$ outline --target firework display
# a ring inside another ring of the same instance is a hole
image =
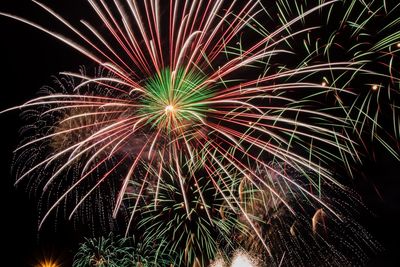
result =
[[[142,239],[146,242],[160,244],[158,248],[170,255],[176,255],[173,262],[175,266],[207,266],[217,253],[223,247],[222,253],[226,256],[227,252],[235,248],[235,243],[231,240],[234,232],[244,232],[247,228],[244,224],[240,223],[235,213],[228,208],[224,196],[230,191],[226,188],[220,191],[215,188],[226,184],[231,188],[235,188],[234,182],[230,181],[229,177],[223,177],[214,186],[211,180],[204,177],[200,177],[195,181],[195,176],[184,178],[188,181],[193,181],[187,184],[185,191],[189,207],[185,207],[186,203],[182,194],[179,183],[176,179],[177,174],[173,172],[162,174],[163,183],[159,186],[156,199],[149,199],[150,203],[146,203],[141,210],[137,229],[143,233]],[[157,242],[160,238],[167,242]],[[185,211],[189,209],[189,216]],[[148,188],[153,186],[147,185]]]
[[[300,192],[288,187],[284,189],[287,193],[285,199],[294,210],[302,212],[291,213],[284,204],[262,188],[256,188],[251,184],[244,182],[241,186],[241,198],[247,214],[251,217],[254,223],[262,234],[265,241],[270,249],[270,254],[265,251],[261,242],[256,238],[246,233],[236,234],[235,239],[240,247],[251,253],[259,260],[263,262],[262,266],[277,266],[281,265],[296,266],[309,266],[311,260],[315,266],[351,266],[365,265],[368,261],[368,254],[382,250],[380,246],[359,222],[364,209],[359,196],[349,188],[339,189],[324,183],[321,187],[324,191],[323,199],[326,204],[336,208],[339,216],[330,216],[326,210],[311,200],[304,198]],[[275,164],[273,168],[285,172],[300,183],[304,182],[303,176],[291,170],[285,170],[280,166]],[[271,175],[269,170],[259,170],[260,175],[265,177]],[[246,222],[243,217],[239,217],[239,221],[246,225]],[[275,180],[272,177],[271,182]]]
[[[55,31],[24,18],[0,12],[0,15],[22,22],[50,35],[87,57],[96,66],[93,70],[82,67],[79,72],[60,72],[52,86],[47,87],[35,98],[0,113],[21,110],[27,126],[22,129],[22,142],[15,152],[16,184],[24,184],[40,196],[40,228],[56,214],[81,222],[87,222],[106,231],[116,231],[123,227],[125,236],[134,238],[114,242],[113,237],[88,239],[81,245],[75,257],[74,266],[306,266],[344,266],[365,264],[371,254],[381,250],[380,246],[361,224],[358,217],[366,209],[347,181],[355,177],[374,144],[383,147],[387,153],[398,159],[400,123],[398,107],[400,78],[399,66],[400,38],[398,13],[400,6],[384,0],[276,1],[186,1],[132,0],[110,1],[87,0],[89,14],[78,23],[71,21],[58,9],[36,1],[32,1],[65,30]]]
[[[75,255],[73,265],[74,267],[87,266],[119,267],[138,266],[169,266],[173,261],[172,257],[156,247],[152,246],[150,247],[141,243],[135,242],[134,238],[128,238],[114,237],[111,233],[107,237],[93,238],[87,238],[80,244],[77,252]],[[159,246],[164,242],[159,239]]]
[[[129,248],[126,244],[127,240],[122,238],[114,242],[114,238],[111,234],[107,237],[103,237],[91,239],[86,239],[84,243],[80,244],[78,251],[75,256],[73,266],[116,266],[123,266],[123,261],[127,258],[131,256]]]

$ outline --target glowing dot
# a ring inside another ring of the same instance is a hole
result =
[[[168,113],[169,112],[173,112],[175,109],[173,105],[167,105],[165,108],[165,112]]]
[[[183,202],[180,204],[183,209],[184,207],[185,206]]]
[[[399,49],[400,47],[400,43],[397,43],[396,47],[397,46]]]
[[[202,209],[204,209],[204,206],[202,205],[200,205],[200,209],[204,210]]]
[[[379,87],[377,86],[379,85],[374,84],[373,86],[372,84],[372,90],[376,91],[376,89],[377,91]]]
[[[325,81],[321,83],[321,84],[324,88],[327,84]]]

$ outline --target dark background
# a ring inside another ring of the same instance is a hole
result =
[[[33,266],[36,262],[44,257],[50,257],[57,258],[65,266],[71,266],[73,254],[77,248],[77,244],[83,240],[81,231],[62,219],[48,223],[39,233],[38,228],[37,212],[38,208],[34,196],[30,196],[25,187],[17,188],[13,185],[15,178],[11,173],[12,160],[13,156],[12,152],[18,144],[18,129],[23,125],[17,111],[0,115],[1,149],[1,158],[0,163],[2,231],[1,239],[2,243],[1,255],[2,267],[4,262],[8,262],[8,266]],[[32,98],[41,87],[52,82],[51,75],[55,75],[61,71],[78,71],[79,65],[92,65],[89,61],[77,52],[51,37],[28,26],[0,16],[0,62],[2,69],[0,73],[0,110],[20,104]],[[376,161],[365,161],[363,172],[354,183],[371,213],[362,223],[384,247],[384,251],[371,259],[370,266],[400,266],[400,163],[377,148]],[[50,24],[45,20],[49,17],[29,1],[1,0],[0,5],[0,11],[15,14],[28,18],[33,18],[45,25]],[[66,6],[62,13],[70,15],[72,19],[79,18],[79,14],[83,9],[79,6],[67,4],[69,1],[64,0],[56,5]]]
[[[13,156],[12,152],[18,144],[19,129],[23,124],[18,111],[0,115],[1,139],[0,145],[1,149],[0,172],[1,187],[2,237],[3,242],[1,253],[2,262],[0,266],[34,266],[44,258],[58,259],[62,266],[71,266],[73,257],[79,242],[83,241],[80,231],[70,223],[62,219],[46,223],[43,229],[38,232],[38,209],[37,198],[24,186],[14,187],[15,178],[11,172]],[[86,59],[59,41],[28,26],[4,17],[0,17],[0,58],[1,64],[0,81],[0,110],[20,104],[35,96],[38,90],[44,85],[52,85],[52,76],[63,70],[78,71],[78,67],[82,64],[90,64]],[[29,1],[19,0],[1,0],[0,5],[0,11],[19,15],[26,18],[33,18],[40,22],[47,21],[40,18],[46,17],[44,13]],[[69,14],[79,16],[80,6],[74,6],[74,11],[69,4]],[[61,6],[69,1],[60,1]]]

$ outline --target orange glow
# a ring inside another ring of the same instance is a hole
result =
[[[374,84],[373,86],[372,84],[372,90],[376,91],[376,89],[377,91],[379,87],[377,86],[379,85]]]
[[[52,259],[44,259],[44,260],[40,262],[36,265],[34,266],[37,267],[61,267],[61,265],[56,261]]]

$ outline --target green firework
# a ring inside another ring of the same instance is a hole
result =
[[[86,267],[90,266],[103,267],[116,267],[129,266],[124,263],[127,259],[131,257],[131,248],[127,244],[127,239],[125,238],[115,239],[112,234],[109,234],[108,237],[92,238],[93,239],[86,238],[84,242],[80,245],[77,253],[74,258],[73,267]]]
[[[147,190],[157,190],[157,199],[148,199],[145,207],[141,209],[138,231],[143,231],[142,239],[149,245],[155,243],[159,244],[159,250],[173,257],[174,266],[208,266],[211,260],[215,259],[219,251],[225,255],[235,247],[232,237],[234,232],[246,233],[246,227],[238,221],[236,213],[229,209],[223,195],[229,195],[228,189],[218,193],[210,180],[204,177],[196,178],[201,175],[201,170],[190,177],[185,177],[184,187],[187,201],[186,204],[180,186],[175,177],[177,174],[172,171],[161,174],[163,180],[157,189],[149,182]],[[223,183],[229,183],[231,188],[236,191],[238,181],[230,181],[227,177],[217,182],[218,188]],[[165,240],[168,242],[158,242],[158,240]]]
[[[144,88],[146,88],[146,95],[139,101],[144,105],[140,110],[141,114],[146,114],[148,123],[154,126],[159,126],[169,130],[176,129],[183,127],[189,123],[192,125],[201,122],[204,118],[209,106],[203,102],[213,96],[213,91],[206,83],[206,77],[199,72],[191,71],[187,73],[182,68],[172,72],[171,68],[166,68],[151,78],[145,83]]]

